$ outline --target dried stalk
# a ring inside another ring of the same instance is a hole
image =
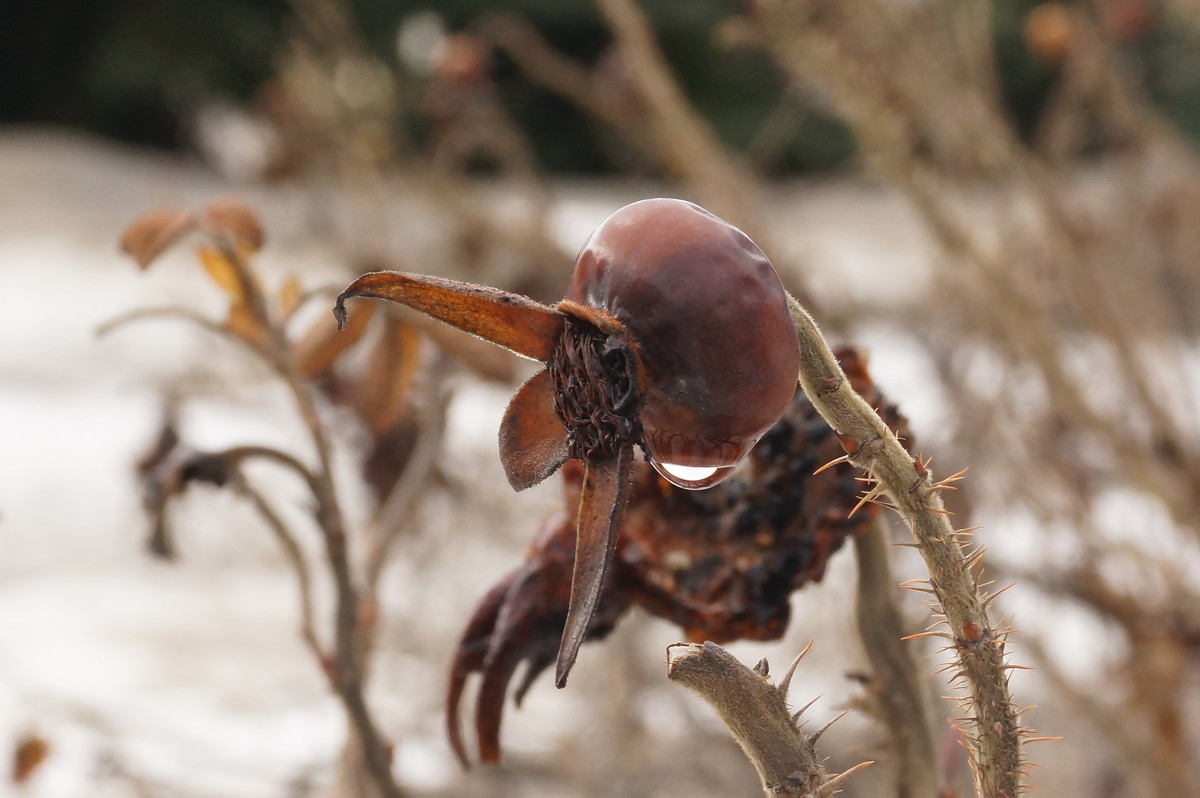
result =
[[[878,520],[869,533],[853,538],[858,571],[856,610],[859,634],[873,671],[872,695],[890,735],[898,761],[896,794],[901,798],[938,798],[939,792],[936,744],[930,714],[930,696],[925,678],[915,661],[911,648],[901,639],[902,631],[908,628],[896,600],[896,588],[889,562],[889,544],[884,523]]]
[[[324,542],[327,561],[336,590],[334,643],[331,657],[324,658],[320,663],[347,714],[355,739],[354,749],[360,752],[367,772],[379,795],[385,798],[402,798],[403,794],[392,775],[390,746],[377,727],[365,701],[366,656],[370,632],[365,623],[360,590],[351,570],[346,529],[332,472],[331,446],[311,391],[302,378],[295,362],[283,325],[275,323],[267,301],[242,254],[226,236],[216,236],[217,245],[237,277],[248,309],[266,334],[265,356],[288,387],[317,454],[317,467],[307,468],[289,456],[256,447],[246,447],[248,456],[272,456],[304,475],[316,504],[314,514]]]
[[[716,711],[757,771],[765,794],[769,798],[782,795],[788,798],[826,798],[836,792],[849,776],[873,762],[865,762],[831,777],[827,775],[814,746],[832,721],[809,736],[798,728],[798,720],[803,711],[793,714],[786,704],[786,695],[792,675],[807,649],[797,657],[780,683],[774,686],[766,679],[767,667],[765,659],[754,669],[749,669],[719,645],[708,642],[701,644],[676,644],[668,648],[667,674],[669,679],[700,694]]]
[[[239,478],[238,491],[248,498],[279,542],[297,577],[301,615],[301,635],[315,658],[320,662],[328,661],[329,656],[319,638],[316,629],[311,573],[302,549],[287,525],[263,495],[243,479]]]
[[[1008,689],[1007,667],[1004,662],[1007,631],[994,628],[986,615],[990,597],[984,594],[970,568],[974,558],[964,555],[939,495],[940,485],[933,482],[925,466],[912,458],[867,402],[855,393],[812,318],[794,299],[791,308],[801,349],[800,384],[815,408],[841,437],[849,461],[863,468],[875,484],[866,496],[872,500],[886,496],[909,527],[930,574],[929,587],[950,631],[933,633],[949,640],[959,675],[965,680],[968,694],[964,701],[971,730],[967,734],[978,795],[984,798],[1015,798],[1022,790],[1021,728]]]

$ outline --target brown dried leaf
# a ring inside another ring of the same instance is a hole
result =
[[[231,306],[226,323],[227,328],[235,335],[260,352],[267,352],[269,345],[270,335],[268,330],[259,317],[250,312],[247,306],[243,304],[236,304]]]
[[[290,319],[303,302],[304,296],[299,278],[294,274],[288,274],[280,288],[277,297],[277,306],[280,320],[284,324]]]
[[[236,268],[221,251],[212,247],[200,247],[197,252],[198,256],[205,271],[213,282],[227,294],[233,304],[246,303],[245,287],[237,272]]]
[[[319,317],[293,348],[293,356],[300,374],[304,379],[312,379],[327,372],[344,352],[356,344],[366,331],[374,312],[374,306],[364,303],[364,307],[357,311],[348,321],[345,331],[341,332],[328,322],[328,317]]]
[[[244,249],[251,253],[256,252],[261,249],[264,243],[264,232],[257,214],[250,206],[239,200],[231,198],[223,198],[210,203],[198,216],[198,221],[205,230],[228,237],[240,249]]]
[[[417,375],[421,354],[421,336],[412,325],[389,318],[383,335],[373,351],[356,391],[354,401],[361,415],[375,434],[380,435],[395,427],[406,412],[410,391]]]
[[[18,740],[13,753],[12,772],[11,777],[14,784],[25,784],[48,756],[50,752],[50,745],[46,740],[35,734],[27,734]]]
[[[188,212],[171,209],[161,209],[147,212],[137,217],[124,231],[120,240],[121,250],[134,258],[140,268],[146,269],[168,248],[175,243],[195,225],[194,217]]]
[[[240,270],[237,264],[232,263],[221,251],[211,247],[201,247],[197,254],[207,274],[230,298],[230,307],[226,325],[230,331],[257,349],[264,350],[269,339],[269,334],[264,321],[251,309],[248,293],[248,283],[256,278],[247,270]]]

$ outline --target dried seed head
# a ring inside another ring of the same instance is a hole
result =
[[[555,387],[553,399],[555,412],[566,427],[568,456],[582,460],[602,460],[614,456],[621,447],[640,444],[643,430],[638,416],[640,404],[634,357],[628,345],[617,336],[607,334],[585,321],[568,316],[560,342],[546,365]]]

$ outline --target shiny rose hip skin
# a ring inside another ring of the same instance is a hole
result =
[[[381,271],[361,276],[338,297],[334,315],[344,324],[344,301],[355,296],[397,301],[547,365],[516,392],[500,426],[500,454],[510,484],[518,491],[546,479],[569,458],[581,459],[586,466],[576,526],[577,543],[568,614],[557,660],[556,684],[562,688],[587,632],[614,549],[635,449],[639,448],[670,483],[694,490],[720,483],[783,412],[797,387],[799,352],[782,284],[766,257],[741,231],[693,204],[675,199],[650,199],[624,206],[599,225],[581,250],[566,298],[552,308],[496,289],[423,275]]]

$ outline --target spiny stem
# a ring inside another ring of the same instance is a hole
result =
[[[996,636],[987,615],[986,600],[966,563],[940,496],[927,477],[918,473],[915,462],[896,437],[865,400],[854,391],[811,316],[794,298],[790,304],[801,351],[800,383],[811,403],[842,439],[853,447],[852,461],[867,472],[907,524],[930,573],[931,586],[954,639],[953,648],[973,705],[975,730],[968,744],[972,755],[978,795],[984,798],[1013,798],[1022,792],[1021,728],[1008,689],[1004,639]]]
[[[786,689],[792,673],[791,668],[782,683],[774,685],[759,672],[744,665],[720,646],[708,642],[701,644],[676,644],[668,648],[668,679],[696,692],[712,706],[757,770],[766,798],[808,798],[831,795],[856,768],[828,779],[815,747],[816,739],[833,721],[811,736],[801,731],[785,700]]]

